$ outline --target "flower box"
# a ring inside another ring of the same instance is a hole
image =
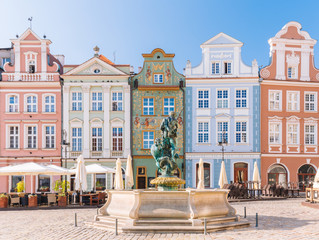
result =
[[[8,206],[8,198],[6,197],[1,197],[0,200],[0,208],[7,208]]]
[[[67,203],[67,197],[65,196],[59,196],[58,199],[58,206],[62,207],[66,207]]]
[[[28,199],[28,207],[37,207],[37,196],[29,196]]]

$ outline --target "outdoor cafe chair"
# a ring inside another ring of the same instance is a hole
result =
[[[56,206],[57,203],[56,194],[52,193],[51,193],[47,194],[47,196],[48,205],[49,207],[51,203],[55,204]]]
[[[18,204],[19,208],[20,206],[20,197],[16,196],[16,197],[11,196],[10,199],[11,203],[10,204],[12,207],[14,204]]]

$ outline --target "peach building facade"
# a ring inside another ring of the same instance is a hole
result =
[[[288,22],[273,38],[269,39],[271,63],[260,71],[260,75],[262,79],[261,86],[261,130],[261,176],[263,185],[275,183],[287,186],[292,183],[298,184],[302,191],[312,181],[319,165],[318,146],[318,122],[319,118],[318,109],[319,75],[319,70],[314,67],[314,47],[316,40],[312,39],[308,33],[301,30],[301,25],[296,22]]]
[[[40,164],[53,164],[61,166],[61,98],[60,75],[62,72],[62,64],[57,58],[63,61],[63,56],[53,56],[50,52],[50,40],[37,36],[29,27],[20,37],[11,40],[13,47],[13,55],[11,60],[5,63],[3,67],[2,80],[0,86],[0,167],[28,162],[34,162]],[[25,192],[31,192],[31,176],[2,176],[0,179],[0,192],[10,192],[15,191],[16,183],[22,180],[25,180]],[[34,177],[34,184],[33,189],[37,192],[43,187],[49,187],[48,191],[52,191],[55,177],[40,175]]]

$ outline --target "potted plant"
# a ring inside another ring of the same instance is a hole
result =
[[[28,207],[37,207],[37,195],[33,194],[29,194],[28,197]]]
[[[96,184],[96,190],[99,191],[100,191],[104,190],[104,186],[99,182],[101,181],[97,181]]]
[[[65,181],[58,180],[55,182],[55,186],[54,190],[57,192],[59,192],[58,197],[58,206],[65,207],[67,204],[67,196],[65,194],[66,189],[68,189],[70,188],[70,184],[69,182],[64,180]]]
[[[8,204],[8,196],[5,194],[0,194],[0,208],[7,208]]]
[[[25,187],[24,181],[19,181],[21,182],[18,182],[16,186],[16,190],[18,193],[22,193],[24,191]]]
[[[40,187],[39,191],[40,189],[40,192],[49,192],[49,190],[50,190],[48,186],[44,186]]]

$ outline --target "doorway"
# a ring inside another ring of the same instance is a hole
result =
[[[137,185],[136,188],[139,189],[145,189],[147,185],[147,180],[146,167],[137,167],[136,184]]]
[[[244,183],[248,181],[248,164],[246,163],[235,163],[234,166],[234,182],[237,183]]]
[[[299,188],[301,191],[305,191],[305,189],[309,186],[309,182],[313,182],[316,174],[316,170],[315,169],[312,165],[308,164],[303,164],[298,170],[298,176]]]

